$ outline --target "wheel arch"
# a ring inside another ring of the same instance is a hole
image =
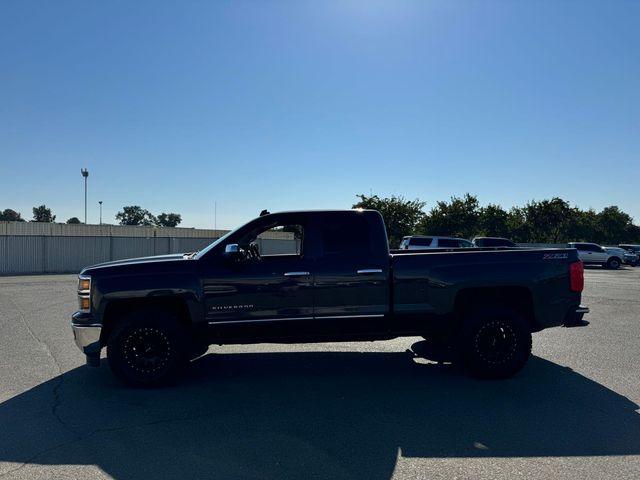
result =
[[[472,288],[460,290],[457,294],[455,299],[454,310],[456,318],[460,321],[475,308],[491,306],[506,306],[511,308],[521,315],[526,321],[531,332],[539,331],[540,329],[535,320],[535,311],[534,304],[531,292],[528,288],[520,286],[504,286],[500,287],[492,287]]]
[[[173,314],[179,319],[181,324],[190,331],[192,327],[192,320],[187,302],[182,298],[175,296],[167,296],[165,297],[149,297],[130,299],[113,300],[108,303],[104,310],[100,342],[101,346],[106,346],[110,335],[122,319],[135,310],[147,310],[156,308]]]

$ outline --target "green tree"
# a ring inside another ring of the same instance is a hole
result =
[[[52,214],[51,209],[47,208],[46,205],[42,205],[38,207],[33,207],[33,222],[37,222],[52,223],[55,221],[56,216]]]
[[[23,222],[26,220],[22,219],[21,214],[11,209],[5,209],[4,211],[0,211],[0,221],[12,221]]]
[[[82,222],[76,217],[71,217],[73,218],[69,218],[66,223],[69,224],[79,224]]]
[[[568,241],[574,241],[593,242],[597,243],[601,241],[601,236],[597,231],[597,223],[598,217],[596,212],[592,209],[585,211],[575,208],[575,222],[572,230],[568,236]]]
[[[640,244],[640,226],[638,226],[634,224],[635,225],[631,225],[626,233],[627,237],[624,241],[624,243],[627,243]]]
[[[507,222],[508,233],[507,237],[513,241],[519,243],[525,243],[530,242],[529,234],[529,230],[526,223],[526,217],[522,208],[518,207],[512,207],[508,213]]]
[[[550,200],[543,200],[538,202],[534,200],[527,203],[523,209],[530,242],[547,243],[563,243],[569,240],[571,232],[575,231],[576,217],[576,211],[569,206],[568,202],[557,197],[555,197]]]
[[[627,241],[631,234],[633,227],[632,218],[626,213],[622,211],[616,206],[610,206],[605,208],[596,215],[596,230],[599,243],[610,245],[616,245]]]
[[[433,235],[453,236],[467,238],[472,238],[479,230],[478,223],[480,215],[479,203],[477,197],[466,193],[464,198],[452,197],[450,202],[442,201],[438,201],[435,207],[431,209],[428,215],[424,217],[418,228],[419,232],[424,234]]]
[[[149,226],[156,224],[156,218],[148,211],[138,206],[125,206],[122,211],[118,212],[115,217],[121,225],[126,225]]]
[[[156,221],[156,226],[167,227],[175,227],[181,223],[181,215],[174,213],[168,213],[168,214],[164,212],[157,216]]]
[[[497,205],[489,204],[488,206],[480,208],[478,219],[476,236],[510,237],[511,233],[509,222],[509,213]]]
[[[377,195],[373,195],[367,196],[360,193],[357,197],[361,200],[352,206],[354,208],[373,209],[380,212],[385,222],[388,237],[388,241],[391,248],[397,248],[403,236],[414,234],[417,226],[424,215],[423,209],[426,204],[418,199],[410,201],[405,199],[401,196],[393,196],[389,198],[381,198]]]

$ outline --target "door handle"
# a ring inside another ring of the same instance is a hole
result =
[[[294,271],[292,272],[285,272],[284,275],[286,277],[290,277],[309,276],[310,274],[310,272],[300,271]]]
[[[374,274],[378,273],[382,273],[382,269],[359,269],[361,270],[357,270],[357,274],[361,275]]]

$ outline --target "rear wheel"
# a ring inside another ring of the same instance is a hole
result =
[[[532,341],[531,332],[524,318],[511,308],[498,306],[482,307],[470,312],[464,321],[458,345],[458,357],[461,363],[469,373],[475,376],[485,378],[504,378],[512,376],[524,367],[531,353]]]
[[[126,316],[118,325],[110,335],[107,345],[107,357],[110,366],[115,375],[129,385],[140,387],[148,387],[159,386],[175,380],[189,360],[190,344],[186,330],[179,319],[170,314],[158,309],[146,309],[137,311]]]

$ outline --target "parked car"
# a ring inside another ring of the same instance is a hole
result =
[[[621,256],[624,264],[630,265],[635,267],[638,263],[639,255],[629,250],[624,249],[619,247],[605,247],[608,253]]]
[[[510,377],[522,368],[530,356],[533,332],[556,326],[582,326],[582,316],[590,310],[580,303],[584,284],[583,265],[574,249],[516,249],[496,251],[468,250],[389,251],[385,225],[379,212],[371,210],[301,211],[266,214],[227,234],[199,252],[115,261],[84,268],[78,277],[78,309],[72,316],[72,328],[76,343],[92,366],[99,366],[101,349],[107,347],[107,360],[113,372],[125,382],[138,386],[158,385],[178,376],[189,361],[205,353],[209,345],[387,340],[399,337],[420,336],[442,340],[456,349],[456,361],[474,375],[492,378]],[[299,241],[291,241],[286,252],[271,255],[260,251],[259,238],[274,231],[295,232]]]
[[[586,264],[598,264],[604,267],[614,269],[618,269],[623,261],[622,256],[618,254],[609,253],[605,248],[595,243],[577,242],[570,242],[567,247],[577,249],[579,258]]]
[[[416,250],[442,248],[474,248],[475,246],[471,241],[464,239],[455,237],[433,236],[423,236],[414,235],[403,237],[399,247],[400,250]]]
[[[619,244],[618,247],[625,249],[623,250],[631,251],[634,253],[638,254],[640,257],[640,245],[636,244]]]
[[[471,242],[477,247],[517,247],[517,245],[512,241],[506,238],[496,237],[475,237]]]

